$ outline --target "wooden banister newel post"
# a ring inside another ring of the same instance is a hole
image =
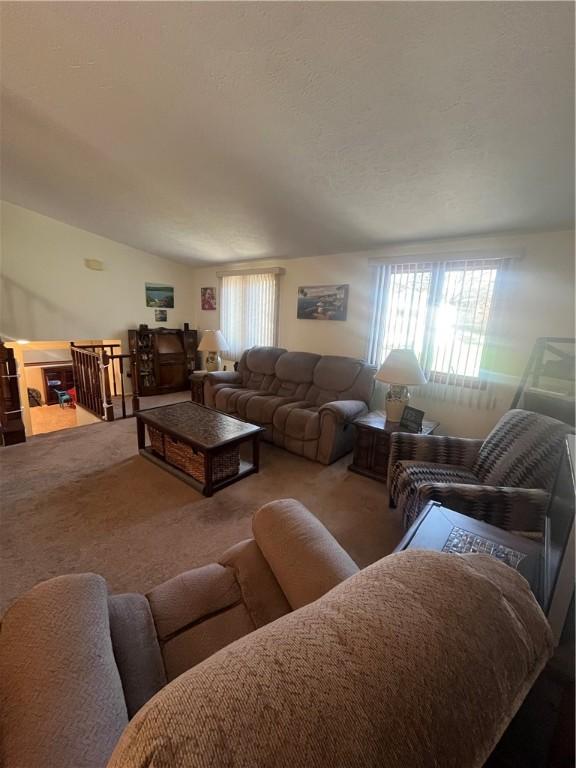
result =
[[[3,445],[7,446],[27,441],[22,416],[22,411],[18,381],[19,375],[13,349],[6,347],[0,338],[0,438]]]
[[[110,359],[107,353],[103,350],[102,355],[101,370],[102,392],[104,418],[108,421],[114,421],[114,410],[111,398],[111,393],[109,375],[108,369],[110,364]]]
[[[139,385],[139,378],[137,368],[137,357],[136,352],[130,350],[130,374],[132,390],[132,406],[133,412],[139,411],[139,400],[140,396]]]

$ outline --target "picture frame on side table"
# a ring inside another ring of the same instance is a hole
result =
[[[405,406],[399,423],[401,428],[411,433],[420,433],[422,430],[422,425],[425,412],[409,406]]]

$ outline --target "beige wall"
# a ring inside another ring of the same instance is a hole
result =
[[[35,340],[87,338],[119,338],[126,344],[128,328],[136,328],[141,322],[156,326],[179,327],[186,321],[194,322],[192,302],[193,274],[190,267],[164,259],[70,226],[20,207],[3,202],[1,206],[1,252],[0,337]],[[175,286],[175,308],[168,311],[168,322],[159,324],[154,321],[154,310],[145,306],[144,282],[164,283]],[[83,263],[87,257],[104,261],[104,272],[88,270]]]
[[[510,293],[502,321],[502,336],[494,341],[498,349],[497,372],[502,382],[498,389],[498,404],[495,410],[471,409],[433,401],[414,401],[414,405],[426,411],[427,416],[442,422],[441,432],[473,436],[484,436],[510,404],[518,377],[521,375],[536,337],[549,335],[574,336],[574,235],[569,232],[550,232],[519,236],[510,235],[428,242],[381,249],[378,253],[356,254],[233,264],[233,268],[282,266],[287,272],[281,277],[278,344],[289,349],[365,357],[371,310],[372,272],[368,258],[458,253],[463,251],[494,252],[512,251],[518,255],[510,284]],[[297,286],[330,283],[350,283],[348,318],[346,322],[322,322],[296,319]],[[200,310],[200,287],[217,286],[216,268],[200,268],[195,270],[194,306],[197,325],[200,329],[219,328],[219,312]]]
[[[495,367],[503,383],[499,387],[497,408],[489,411],[457,407],[432,401],[414,402],[425,410],[428,417],[440,420],[443,432],[482,437],[508,407],[535,338],[548,335],[574,336],[574,235],[569,232],[548,232],[517,236],[509,235],[430,242],[386,247],[379,252],[240,263],[226,266],[236,268],[283,266],[286,271],[281,280],[278,344],[289,349],[365,357],[371,312],[372,272],[369,257],[421,256],[466,251],[516,251],[521,257],[516,262],[500,338],[495,340],[498,352]],[[126,330],[144,321],[153,326],[153,310],[144,306],[144,282],[165,282],[175,286],[175,310],[168,310],[168,327],[175,327],[186,321],[201,329],[219,328],[219,313],[200,310],[200,287],[219,285],[215,272],[223,266],[197,269],[153,256],[3,202],[2,207],[2,306],[0,316],[0,335],[16,338],[45,339],[89,337],[126,339]],[[350,285],[348,319],[344,323],[296,320],[296,298],[299,285],[346,283]],[[99,258],[106,264],[103,273],[85,269],[83,258]]]

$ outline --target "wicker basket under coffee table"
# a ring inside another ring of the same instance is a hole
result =
[[[142,455],[199,489],[206,496],[210,496],[215,492],[259,470],[259,438],[264,429],[194,402],[184,402],[136,412],[138,439],[138,446]],[[240,445],[245,442],[252,442],[252,462],[240,460]],[[146,426],[150,440],[150,446],[146,447]]]

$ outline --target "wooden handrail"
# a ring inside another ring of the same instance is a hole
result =
[[[77,347],[71,342],[71,354],[72,358],[77,402],[82,406],[102,419],[113,420],[114,416],[107,370],[108,362],[106,352],[103,351],[102,356],[95,352],[81,347]]]
[[[82,405],[106,420],[114,420],[114,408],[112,397],[120,397],[121,403],[122,419],[127,417],[125,384],[124,380],[125,368],[124,360],[129,360],[129,375],[132,381],[132,402],[133,412],[139,410],[138,378],[135,374],[135,363],[134,356],[129,353],[117,353],[113,351],[121,348],[121,344],[94,344],[80,345],[70,342],[73,362],[76,354],[76,365],[81,366],[84,361],[86,368],[92,371],[87,380],[86,372],[79,371],[78,376],[80,387],[84,387],[82,396],[88,404],[83,403],[79,396],[77,401]],[[93,383],[95,382],[94,365],[94,359],[81,358],[77,355],[82,353],[97,358],[103,374],[101,378],[100,390],[96,398],[102,400],[102,409],[95,409],[95,403]],[[116,362],[118,366],[118,375],[117,377]]]

